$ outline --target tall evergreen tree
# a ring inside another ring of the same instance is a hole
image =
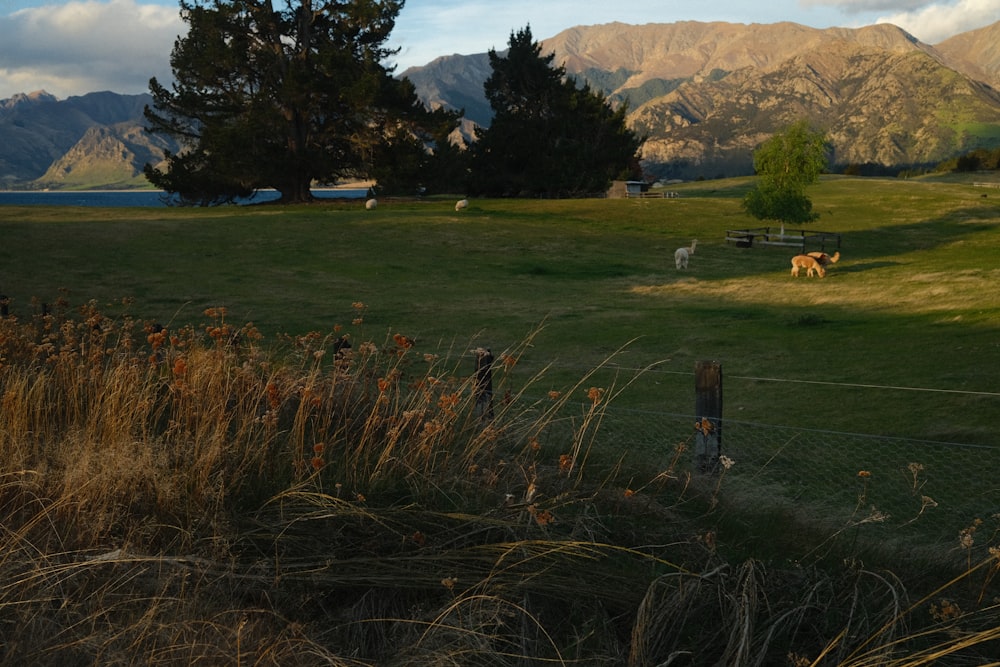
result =
[[[627,128],[625,121],[627,110],[625,105],[612,109],[604,95],[567,77],[564,67],[553,67],[554,53],[542,56],[540,44],[533,40],[529,26],[511,34],[508,53],[504,58],[491,49],[488,55],[493,72],[483,86],[494,113],[490,127],[481,132],[473,150],[469,192],[492,196],[556,196],[579,195],[605,191],[612,180],[624,175],[634,176],[638,171],[638,151],[644,141]]]
[[[467,161],[462,151],[451,143],[450,136],[456,127],[460,113],[439,109],[428,113],[418,100],[413,83],[404,78],[397,87],[400,108],[415,104],[413,121],[386,128],[381,142],[377,145],[372,158],[373,166],[370,176],[378,182],[378,193],[410,194],[414,192],[437,193],[446,192],[453,193],[464,184]]]
[[[180,0],[181,14],[190,27],[187,35],[177,40],[170,58],[175,81],[169,90],[154,78],[149,82],[154,104],[145,111],[150,131],[166,133],[180,140],[185,149],[169,156],[164,170],[146,165],[147,179],[190,203],[218,203],[249,195],[262,187],[279,190],[282,202],[310,201],[312,182],[330,183],[345,177],[369,177],[375,170],[374,160],[406,151],[417,161],[426,153],[420,140],[428,136],[423,128],[456,121],[457,114],[427,111],[418,100],[411,84],[393,78],[391,71],[381,64],[393,51],[384,47],[404,0],[277,0],[284,5],[276,9],[272,0]]]

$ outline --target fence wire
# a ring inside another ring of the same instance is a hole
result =
[[[792,512],[804,520],[813,517],[829,526],[861,529],[872,539],[936,549],[958,549],[960,533],[978,519],[992,523],[992,529],[1000,534],[1000,485],[996,473],[1000,468],[1000,447],[772,425],[729,419],[724,414],[721,425],[721,454],[731,466],[709,474],[725,475],[720,492],[734,504],[744,504],[756,514],[773,513],[777,518]],[[619,407],[612,403],[603,408],[594,444],[606,453],[639,453],[642,459],[671,465],[679,444],[694,442],[696,415]],[[590,406],[584,403],[566,403],[563,429],[577,429]],[[698,475],[692,447],[676,464],[679,472]],[[679,376],[677,382],[691,383],[691,375]]]

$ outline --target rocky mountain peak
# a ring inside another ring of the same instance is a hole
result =
[[[934,46],[938,52],[955,62],[975,77],[979,78],[1000,89],[1000,20],[991,25],[975,30],[956,35]]]
[[[543,51],[555,53],[555,61],[565,66],[569,73],[581,73],[593,69],[608,71],[623,69],[633,74],[622,84],[622,88],[637,87],[651,79],[677,79],[711,75],[720,71],[729,72],[748,67],[763,71],[778,67],[794,57],[852,46],[893,52],[930,51],[929,47],[896,26],[883,24],[854,29],[842,28],[818,29],[790,22],[767,24],[744,24],[686,21],[667,24],[652,23],[638,26],[616,23],[571,28],[543,41]]]
[[[619,23],[573,27],[542,41],[543,53],[555,53],[554,62],[608,95],[611,101],[629,103],[629,125],[648,138],[643,151],[643,165],[651,176],[684,178],[750,173],[752,151],[762,140],[796,120],[806,118],[829,132],[838,162],[907,165],[933,163],[978,147],[995,147],[1000,116],[1000,94],[994,89],[1000,64],[1000,23],[956,37],[938,47],[924,43],[898,27],[887,23],[857,28],[818,29],[794,23],[753,24],[683,21],[678,23],[634,25]],[[481,88],[490,71],[483,54],[468,57],[454,56],[435,62],[433,74],[420,68],[407,72],[421,96],[430,91],[435,104],[467,109],[467,117],[487,124],[490,112]],[[423,75],[433,80],[425,89]]]
[[[40,90],[29,93],[19,93],[7,99],[0,100],[0,111],[9,111],[19,107],[24,107],[35,104],[58,101],[56,97],[43,90]]]

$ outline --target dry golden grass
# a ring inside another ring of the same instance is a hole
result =
[[[849,311],[866,312],[890,311],[899,314],[914,314],[952,312],[964,308],[975,308],[980,301],[976,295],[983,290],[992,290],[1000,278],[1000,269],[987,268],[952,271],[911,273],[902,272],[874,289],[872,283],[839,281],[837,274],[853,270],[849,261],[828,268],[825,282],[835,284],[813,284],[809,281],[789,281],[785,271],[773,281],[748,281],[740,279],[701,281],[693,278],[681,279],[666,284],[639,286],[631,289],[632,293],[645,296],[668,295],[675,297],[681,295],[706,299],[738,300],[745,304],[764,306],[809,304],[815,306],[835,306]]]
[[[291,336],[268,348],[253,325],[232,326],[223,309],[208,309],[205,323],[166,329],[126,318],[110,321],[92,305],[59,304],[48,314],[0,321],[0,664],[520,665],[525,664],[930,665],[945,658],[980,659],[996,644],[995,555],[973,559],[974,528],[966,529],[959,575],[912,603],[904,581],[854,562],[828,571],[728,560],[725,537],[702,525],[727,508],[725,476],[703,478],[690,472],[683,441],[663,469],[627,469],[594,453],[605,408],[625,386],[595,386],[591,374],[538,400],[507,377],[531,341],[497,354],[492,419],[477,404],[478,388],[464,348],[448,359],[419,353],[401,333],[338,351],[334,336]]]

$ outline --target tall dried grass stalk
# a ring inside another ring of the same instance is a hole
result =
[[[206,310],[207,324],[169,329],[127,317],[109,318],[87,303],[73,315],[65,303],[25,321],[0,318],[0,562],[0,663],[174,664],[215,663],[370,665],[671,664],[691,661],[755,667],[795,654],[797,664],[922,664],[996,640],[990,606],[921,635],[901,583],[890,575],[849,568],[841,580],[821,573],[775,572],[753,558],[732,569],[684,511],[720,512],[723,477],[693,485],[678,444],[661,470],[630,470],[625,488],[621,455],[601,452],[601,425],[607,406],[630,380],[595,387],[590,372],[569,388],[532,399],[531,389],[545,374],[519,379],[514,368],[532,339],[499,355],[493,417],[477,407],[477,384],[466,359],[422,353],[402,334],[343,347],[341,335],[306,334],[266,349],[254,326],[232,327],[223,308]],[[985,601],[992,576],[986,577],[977,598]],[[974,620],[975,632],[947,634]]]

